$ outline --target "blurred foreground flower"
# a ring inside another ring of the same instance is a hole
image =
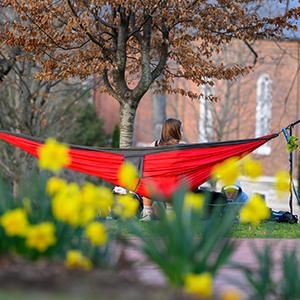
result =
[[[112,192],[109,188],[105,187],[98,187],[90,183],[85,183],[81,189],[81,193],[82,197],[81,196],[83,206],[86,207],[84,208],[89,207],[94,210],[102,216],[100,217],[105,217],[109,214],[111,207],[113,204],[113,196]]]
[[[91,270],[92,266],[92,264],[91,260],[83,255],[81,251],[77,250],[70,250],[69,252],[68,250],[66,257],[66,261],[65,263],[68,268],[78,268],[86,270]]]
[[[47,169],[52,171],[55,172],[59,171],[62,167],[68,166],[71,162],[71,158],[69,154],[69,149],[66,145],[58,143],[55,139],[50,138],[46,140],[45,144],[38,148],[39,167],[42,169]]]
[[[134,217],[136,214],[138,209],[138,205],[139,205],[137,200],[133,198],[129,193],[128,195],[126,195],[118,196],[117,199],[116,205],[113,210],[116,215],[119,216],[124,219],[128,219]]]
[[[94,246],[102,246],[106,244],[107,240],[107,233],[104,225],[98,222],[93,222],[86,227],[85,234],[86,236],[91,242]]]
[[[249,177],[252,179],[254,179],[262,175],[262,166],[260,162],[249,157],[246,158],[242,160],[243,173],[244,175]]]
[[[204,195],[194,193],[190,192],[187,192],[185,195],[184,200],[184,208],[187,209],[196,210],[200,210],[203,208],[204,202]]]
[[[240,215],[240,219],[241,223],[251,223],[252,225],[256,225],[260,223],[262,221],[270,218],[270,210],[266,205],[264,200],[263,200],[261,196],[257,195],[253,195],[247,203],[241,208]]]
[[[290,190],[290,177],[288,172],[284,171],[280,171],[276,173],[275,180],[275,187],[277,194],[278,197],[281,198]]]
[[[68,184],[62,181],[57,178],[53,177],[47,185],[48,193],[53,194],[52,203],[52,210],[54,217],[58,220],[69,224],[74,227],[86,225],[94,220],[98,214],[102,217],[106,217],[109,213],[113,204],[113,195],[111,190],[105,187],[98,187],[90,183],[86,183],[80,188],[77,184],[73,183]]]
[[[53,196],[64,189],[67,185],[66,181],[60,178],[53,176],[55,177],[51,177],[47,182],[46,189],[47,193],[51,196]]]
[[[193,273],[187,274],[184,278],[184,289],[187,293],[195,295],[200,297],[204,297],[208,298],[212,296],[213,290],[213,282],[211,274],[207,272],[200,274],[191,274]]]
[[[66,187],[57,194],[56,194],[51,203],[52,207],[52,211],[55,218],[60,221],[67,223],[73,226],[77,226],[81,224],[80,214],[81,210],[81,204],[80,206],[81,197],[80,190],[77,184],[73,183],[66,185]]]
[[[48,222],[44,222],[39,224],[30,226],[26,235],[26,243],[28,247],[33,248],[34,248],[40,252],[42,252],[46,251],[49,247],[54,245],[56,242],[55,231],[55,227],[53,223]]]
[[[222,181],[223,185],[231,185],[235,184],[236,181],[240,174],[240,169],[238,160],[236,157],[232,157],[215,166],[212,170],[212,174],[213,178]]]
[[[130,190],[133,191],[136,189],[138,182],[138,174],[136,168],[133,164],[129,162],[124,162],[126,163],[123,163],[119,170],[118,175],[118,177],[120,184],[121,185]]]
[[[5,233],[9,236],[25,236],[27,230],[29,225],[28,223],[26,211],[25,210],[20,208],[16,208],[16,209],[6,212],[0,219],[0,223],[3,227],[5,231]]]
[[[233,288],[229,289],[225,291],[221,294],[221,300],[241,300],[242,298],[240,293],[235,289],[231,289]]]

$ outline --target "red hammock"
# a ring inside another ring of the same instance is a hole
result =
[[[169,197],[178,188],[180,184],[185,183],[192,189],[206,181],[210,176],[213,166],[231,157],[236,157],[241,158],[250,153],[268,141],[278,136],[278,134],[271,134],[266,136],[253,139],[229,141],[225,142],[194,144],[183,144],[160,147],[134,148],[128,149],[118,149],[98,148],[75,146],[70,145],[70,151],[72,163],[67,167],[72,170],[99,177],[116,185],[120,185],[117,176],[119,168],[125,160],[133,162],[136,166],[139,172],[140,179],[135,192],[143,196],[150,197],[153,191],[165,197]],[[43,141],[27,136],[8,133],[0,130],[0,138],[11,144],[20,148],[37,158],[37,150],[43,143]]]

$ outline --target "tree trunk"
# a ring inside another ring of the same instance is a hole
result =
[[[136,115],[137,104],[139,101],[129,101],[121,103],[120,110],[120,148],[127,148],[131,147],[133,142],[134,126],[135,115]]]

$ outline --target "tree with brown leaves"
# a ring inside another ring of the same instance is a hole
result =
[[[251,66],[217,63],[214,58],[222,51],[222,47],[228,44],[234,39],[245,41],[250,48],[251,42],[258,38],[279,38],[284,29],[294,29],[292,21],[300,15],[299,7],[288,10],[283,15],[262,17],[252,8],[265,1],[235,0],[109,0],[45,0],[41,1],[31,0],[3,0],[3,5],[12,11],[11,23],[7,23],[6,31],[2,37],[9,45],[21,47],[34,54],[35,59],[42,63],[43,69],[36,77],[48,80],[75,77],[84,78],[91,75],[101,78],[101,89],[114,97],[120,104],[120,113],[121,147],[131,146],[135,113],[141,98],[154,85],[157,92],[178,93],[193,99],[198,98],[200,94],[185,90],[174,84],[174,79],[190,80],[198,86],[205,84],[213,84],[213,79],[234,79],[248,72]],[[273,0],[273,6],[281,1]]]

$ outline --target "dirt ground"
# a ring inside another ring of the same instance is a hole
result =
[[[122,276],[116,271],[96,269],[89,272],[78,270],[69,270],[64,267],[62,263],[54,262],[49,262],[41,260],[36,262],[28,262],[20,257],[0,257],[0,300],[30,300],[52,300],[56,299],[61,300],[93,299],[102,300],[127,300],[147,300],[166,299],[175,300],[180,299],[185,300],[194,299],[178,290],[167,287],[151,286],[143,284],[133,275],[131,278]]]

